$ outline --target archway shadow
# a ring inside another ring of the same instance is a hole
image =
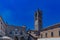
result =
[[[18,40],[18,38],[19,37],[15,36],[14,40]]]

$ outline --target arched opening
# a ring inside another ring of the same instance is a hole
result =
[[[28,36],[28,40],[31,40],[31,38],[32,37]]]
[[[21,37],[20,40],[25,40],[24,37]]]
[[[19,37],[15,36],[14,40],[18,40],[18,38]]]

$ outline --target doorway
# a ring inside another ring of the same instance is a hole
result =
[[[15,36],[14,40],[18,40],[18,38],[19,37]]]

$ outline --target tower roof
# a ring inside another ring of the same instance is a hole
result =
[[[35,12],[35,15],[40,14],[42,14],[42,10],[38,8]]]
[[[36,12],[41,13],[42,11],[42,10],[38,8]]]
[[[42,10],[38,8],[37,11],[36,10],[34,15],[37,17],[38,16],[42,16]]]

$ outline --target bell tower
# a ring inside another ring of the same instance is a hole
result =
[[[37,31],[41,31],[42,27],[42,11],[38,9],[35,13],[34,17],[35,25],[34,23],[35,27],[36,32]]]

